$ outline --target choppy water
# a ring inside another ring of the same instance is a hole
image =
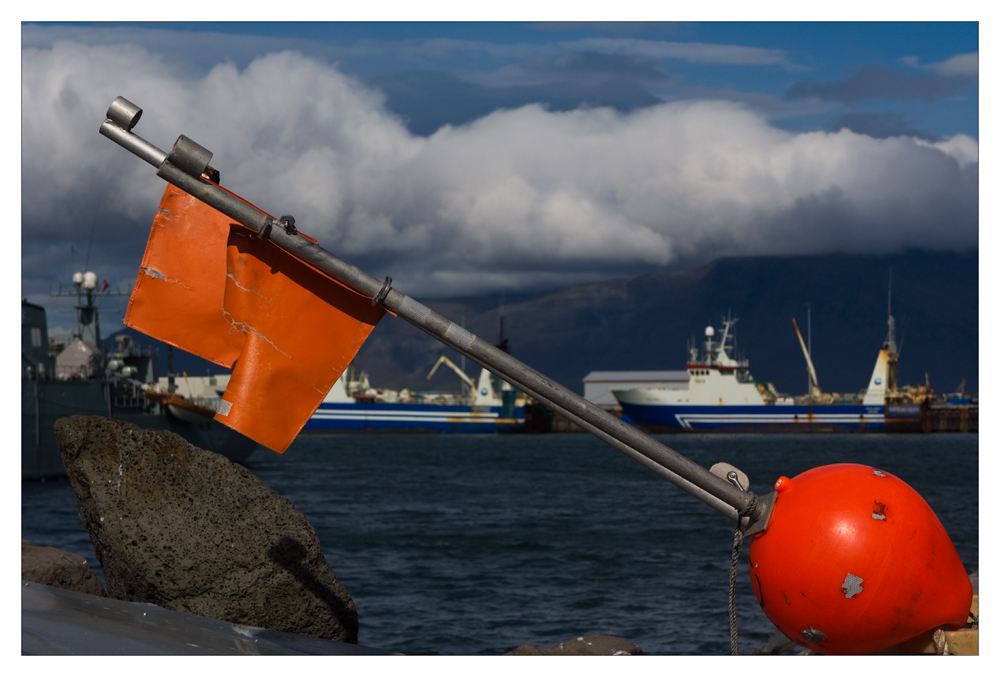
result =
[[[726,519],[606,445],[586,435],[533,436],[303,436],[282,456],[259,448],[246,464],[254,473],[303,512],[317,530],[328,561],[355,601],[360,619],[360,643],[410,654],[496,655],[527,641],[543,647],[586,633],[607,634],[632,639],[648,654],[727,654],[729,649],[727,603],[732,528]],[[765,494],[775,479],[829,463],[854,462],[876,466],[904,479],[926,499],[947,529],[968,570],[978,570],[978,435],[910,435],[752,436],[696,435],[665,436],[658,439],[706,467],[723,460],[745,470],[756,493]],[[22,537],[79,554],[98,567],[67,481],[22,485]],[[773,627],[755,602],[746,571],[744,545],[738,589],[741,653],[764,644]]]

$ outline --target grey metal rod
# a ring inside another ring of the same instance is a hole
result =
[[[383,301],[386,308],[535,398],[555,409],[599,438],[651,469],[721,513],[734,519],[737,512],[745,510],[752,497],[682,455],[660,443],[447,319],[400,292],[390,288]],[[272,221],[269,216],[207,181],[184,172],[167,161],[167,154],[108,119],[101,128],[101,133],[156,167],[159,176],[242,224],[260,233]],[[281,247],[365,296],[376,298],[384,283],[298,234],[286,232],[280,225],[274,225],[266,235]],[[757,511],[749,521],[766,516]]]
[[[166,153],[143,139],[119,126],[110,120],[106,120],[99,130],[101,134],[112,140],[155,167],[159,167],[166,158]]]

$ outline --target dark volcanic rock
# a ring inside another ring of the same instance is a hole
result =
[[[641,648],[629,640],[613,636],[597,635],[587,635],[574,638],[546,648],[541,648],[529,643],[522,644],[514,650],[504,655],[642,655]]]
[[[107,596],[100,581],[85,559],[77,555],[51,547],[38,546],[22,538],[22,580],[36,583],[99,596]]]
[[[357,642],[358,622],[354,603],[325,560],[316,533],[303,515],[286,499],[275,493],[246,469],[217,454],[194,447],[173,432],[146,430],[125,422],[96,417],[74,416],[57,420],[54,428],[63,461],[77,498],[79,512],[103,568],[109,596],[116,599],[152,603],[168,609],[184,611],[240,624],[353,643]]]

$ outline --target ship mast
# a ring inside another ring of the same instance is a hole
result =
[[[807,347],[804,341],[795,318],[791,318],[806,360],[807,368],[810,378],[810,396],[814,399],[819,399],[822,395],[821,391],[818,386],[818,381],[814,367],[811,358],[810,351]]]
[[[895,340],[895,321],[891,311],[891,271],[890,269],[888,296],[888,332],[883,347],[887,352],[886,394],[894,393],[896,389],[895,367],[898,360],[898,352]]]
[[[888,296],[888,333],[883,347],[885,347],[891,354],[895,355],[897,352],[897,348],[895,342],[895,325],[894,318],[891,311],[891,271],[890,273]]]
[[[61,291],[54,293],[50,292],[51,297],[76,297],[77,327],[72,337],[101,348],[101,334],[99,324],[99,315],[94,300],[97,284],[97,277],[95,273],[89,271],[85,273],[78,272],[73,274],[72,281],[75,291],[67,293]]]

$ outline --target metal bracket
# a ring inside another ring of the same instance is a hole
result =
[[[773,491],[768,494],[758,497],[758,509],[755,516],[751,516],[750,521],[747,528],[744,532],[744,537],[748,537],[766,530],[777,497],[777,493]]]
[[[374,307],[382,303],[386,297],[391,288],[391,277],[387,276],[379,292],[372,298],[371,305]]]
[[[276,220],[270,217],[265,220],[264,224],[256,234],[262,239],[269,239],[272,229],[276,225],[282,227],[288,235],[296,235],[298,232],[294,225],[295,219],[290,215],[283,215],[280,219]]]

